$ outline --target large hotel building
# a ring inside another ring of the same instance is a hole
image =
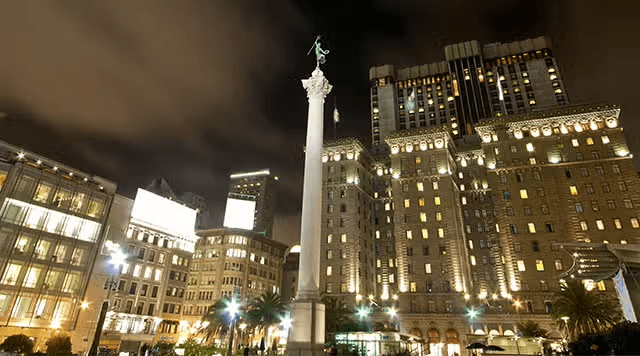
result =
[[[321,283],[324,293],[358,305],[363,303],[397,309],[397,320],[378,320],[388,324],[398,322],[401,331],[421,336],[430,344],[430,353],[450,356],[464,352],[464,346],[476,337],[514,338],[517,320],[533,320],[552,331],[550,337],[562,338],[551,316],[554,295],[565,278],[582,278],[588,288],[615,295],[612,279],[594,280],[580,276],[581,270],[568,273],[575,261],[562,244],[627,244],[640,243],[640,182],[622,131],[619,107],[610,105],[569,106],[560,70],[547,39],[538,38],[505,44],[481,45],[474,41],[444,47],[446,61],[397,70],[389,64],[370,68],[372,136],[371,150],[354,138],[327,142],[324,147],[322,272]],[[481,313],[471,318],[465,313],[472,309]],[[505,348],[517,352],[512,340]]]

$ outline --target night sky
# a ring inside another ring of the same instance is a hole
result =
[[[443,45],[464,41],[507,42],[546,34],[552,40],[571,103],[609,103],[622,105],[622,116],[633,153],[640,158],[640,143],[632,138],[640,135],[639,67],[640,31],[637,21],[640,1],[477,1],[374,1],[370,3],[342,1],[206,1],[100,0],[86,1],[4,0],[0,14],[0,122],[0,139],[119,183],[119,193],[133,198],[137,186],[146,186],[154,177],[166,177],[178,193],[189,191],[205,196],[221,222],[229,173],[270,167],[280,178],[275,238],[288,242],[298,240],[307,107],[306,94],[300,83],[315,68],[315,58],[306,55],[317,34],[323,35],[323,48],[331,50],[322,69],[334,88],[326,101],[326,138],[333,135],[329,119],[335,102],[342,115],[337,136],[356,136],[369,143],[369,66],[390,63],[400,67],[444,60]]]

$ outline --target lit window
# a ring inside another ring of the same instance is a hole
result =
[[[587,145],[593,145],[594,143],[594,142],[593,138],[589,137],[586,140]]]
[[[627,244],[628,243],[627,240],[622,240],[621,239],[620,244]]]
[[[419,206],[422,206],[420,207],[424,206],[425,202],[424,204],[424,198],[419,198],[418,201]]]
[[[436,215],[436,221],[442,221],[442,214],[439,212],[437,212]]]
[[[424,186],[422,182],[418,182],[417,185],[417,190],[421,192],[424,191]]]
[[[460,184],[460,189],[461,191],[465,191],[465,187],[464,184]]]
[[[520,191],[520,195],[521,199],[528,199],[528,197],[527,190],[525,189],[521,189]]]
[[[327,266],[326,270],[326,274],[327,276],[331,276],[332,274],[332,266]]]
[[[534,151],[534,147],[532,143],[527,143],[526,146],[527,151],[532,152]]]
[[[410,199],[404,199],[404,206],[405,208],[409,208],[410,206]]]
[[[577,147],[579,146],[579,142],[578,139],[573,139],[571,140],[572,144],[573,147]]]
[[[528,223],[528,231],[531,233],[536,233],[535,224],[531,222],[532,223]]]
[[[603,144],[607,144],[611,142],[610,141],[609,137],[605,135],[606,136],[602,136],[601,139]]]
[[[376,267],[379,268],[381,267],[381,261],[382,260],[378,259],[376,261]]]
[[[140,277],[142,269],[142,266],[137,264],[134,266],[133,275],[135,277]]]
[[[606,289],[605,283],[604,280],[602,280],[597,282],[597,289],[600,291],[605,291]]]
[[[555,268],[557,271],[561,271],[565,268],[563,268],[563,264],[561,259],[557,259],[554,261],[555,267]]]
[[[475,256],[471,255],[470,256],[470,261],[471,265],[476,266],[476,260]]]
[[[422,238],[424,239],[428,239],[428,229],[424,228],[422,230]]]
[[[327,243],[332,243],[332,234],[328,234],[327,237]]]
[[[346,243],[347,241],[347,235],[348,234],[345,233],[341,234],[341,241],[342,243]]]
[[[640,228],[640,223],[638,219],[636,218],[631,218],[630,221],[633,228]]]
[[[387,211],[391,210],[391,203],[387,203],[389,202],[385,203],[385,211]]]
[[[583,221],[580,221],[580,226],[582,231],[588,231],[588,225],[586,221],[585,220],[581,220]]]
[[[536,270],[539,271],[544,271],[544,264],[542,260],[536,260]]]
[[[152,276],[152,268],[148,266],[145,268],[144,277],[146,279],[150,279]]]
[[[426,274],[430,274],[432,273],[431,270],[431,265],[430,263],[426,263],[425,266],[425,272]]]
[[[440,238],[444,238],[444,229],[442,228],[438,228],[438,237]]]
[[[380,239],[380,232],[381,231],[377,230],[375,232],[375,237],[376,239]]]
[[[417,291],[416,286],[416,282],[410,282],[410,292],[416,293],[415,292]]]
[[[531,165],[535,165],[536,163],[537,162],[535,157],[530,157],[529,160],[529,164]]]
[[[614,220],[613,218],[614,224],[616,229],[622,229],[622,224],[620,219],[616,218]]]
[[[156,269],[155,274],[155,278],[153,278],[157,281],[160,281],[162,277],[162,269]]]
[[[577,187],[573,185],[572,185],[568,188],[570,188],[570,192],[572,196],[577,196],[578,194]]]
[[[433,181],[432,184],[433,190],[437,190],[439,189],[439,185],[437,181]]]
[[[441,205],[440,204],[440,197],[434,197],[434,204],[437,206]]]
[[[462,203],[462,205],[467,205],[467,198],[463,196],[461,199]]]
[[[411,230],[407,230],[406,233],[406,238],[408,239],[412,239],[412,232]]]
[[[526,271],[526,269],[525,264],[523,260],[518,260],[517,263],[518,271],[522,272]]]
[[[605,226],[603,220],[599,219],[596,220],[597,229],[600,230],[604,230],[605,228]]]

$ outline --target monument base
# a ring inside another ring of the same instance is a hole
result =
[[[322,302],[315,300],[297,300],[290,304],[292,321],[290,329],[286,352],[288,356],[324,356],[325,328],[325,306]]]

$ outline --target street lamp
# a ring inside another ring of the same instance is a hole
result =
[[[231,323],[231,328],[229,342],[229,346],[227,352],[227,356],[232,356],[233,352],[234,331],[235,327],[236,317],[240,309],[240,305],[235,298],[235,294],[227,305],[225,309],[230,315]]]
[[[391,321],[390,325],[392,329],[396,329],[396,328],[394,324],[394,320],[397,315],[397,311],[392,307],[393,308],[389,308],[387,312],[389,316]]]
[[[107,290],[107,294],[101,308],[92,344],[88,354],[90,356],[97,356],[99,343],[107,312],[109,308],[109,301],[111,292],[116,291],[118,284],[117,275],[120,271],[120,267],[126,263],[127,256],[123,251],[119,249],[119,245],[110,243],[105,245],[110,251],[110,257],[107,263],[113,266],[113,268],[109,277],[105,282],[104,289]]]
[[[356,313],[360,320],[367,318],[370,313],[371,312],[369,308],[365,306],[361,306],[357,308]]]

